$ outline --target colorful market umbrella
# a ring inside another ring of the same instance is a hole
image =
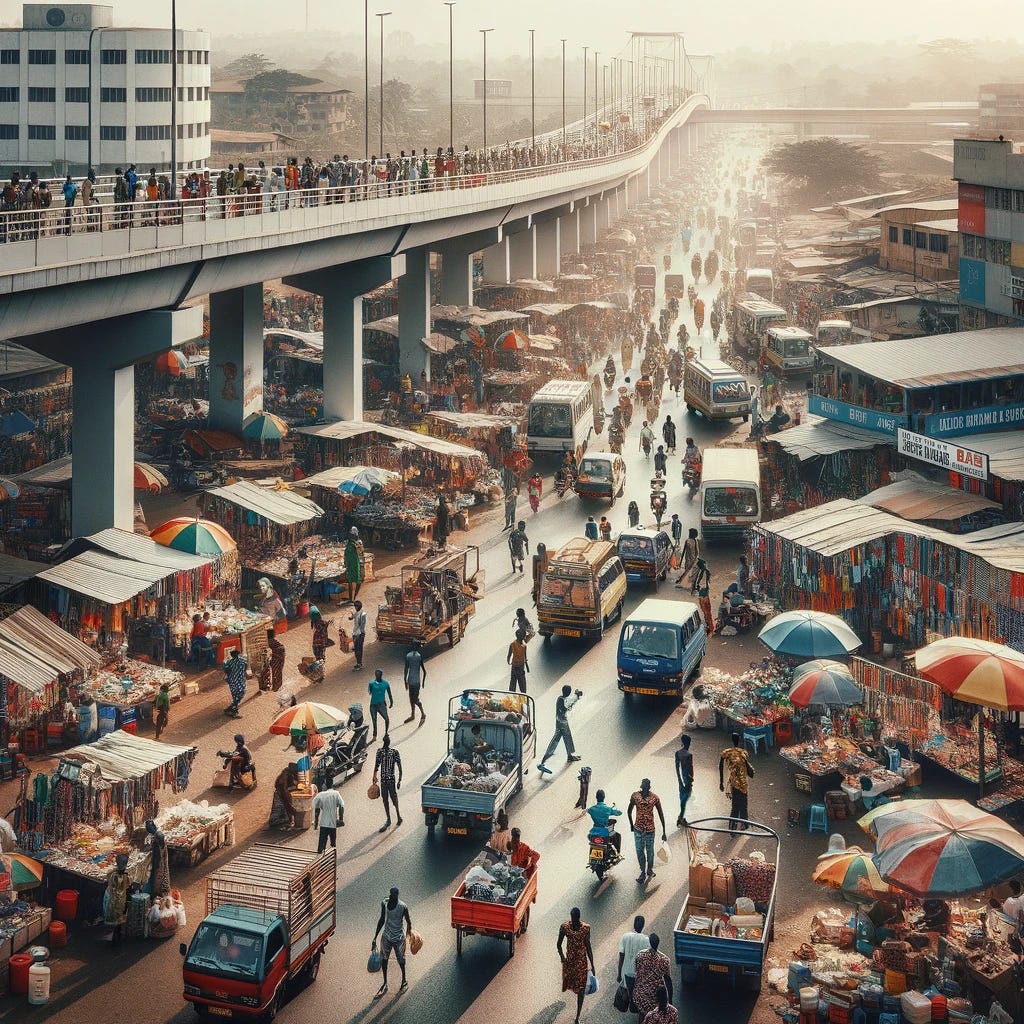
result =
[[[150,464],[143,462],[135,462],[134,467],[134,489],[150,491],[156,493],[170,484],[168,479],[158,470]]]
[[[800,658],[822,658],[841,657],[847,655],[861,646],[861,641],[847,624],[837,616],[809,610],[796,610],[776,615],[762,629],[758,637],[773,653]]]
[[[11,884],[14,889],[23,889],[32,888],[40,884],[43,879],[43,864],[29,857],[20,854],[6,853],[0,856],[0,864],[11,877]]]
[[[0,436],[15,436],[35,431],[37,423],[21,410],[15,410],[0,417]]]
[[[5,501],[17,498],[21,492],[20,486],[13,481],[5,478],[0,478],[0,501]]]
[[[530,341],[529,336],[522,331],[514,328],[502,333],[497,339],[494,347],[496,351],[523,351],[529,349],[530,345]]]
[[[890,893],[890,886],[882,878],[869,853],[856,846],[850,846],[846,850],[821,859],[810,876],[814,882],[839,891],[852,902],[869,902]]]
[[[474,346],[481,347],[485,345],[487,340],[483,332],[476,326],[470,326],[460,332],[460,338],[464,341],[473,344]]]
[[[204,555],[218,555],[235,550],[237,545],[231,535],[220,525],[209,520],[185,517],[177,517],[157,526],[150,534],[151,539],[165,546],[190,553]]]
[[[155,362],[155,367],[157,371],[172,376],[179,376],[187,367],[187,360],[184,354],[175,349],[170,349],[158,356]]]
[[[872,823],[878,835],[874,860],[882,878],[891,884],[918,897],[949,898],[979,892],[1009,879],[1024,870],[1024,836],[1008,823],[962,800],[901,801],[893,812],[875,817]]]
[[[283,419],[270,413],[258,412],[247,417],[243,424],[243,436],[248,439],[262,441],[281,441],[288,433],[288,425]]]
[[[794,670],[792,685],[789,692],[789,699],[794,706],[805,707],[812,704],[833,705],[851,705],[861,703],[864,699],[862,691],[854,679],[848,667],[838,662],[827,660],[815,660],[805,663]]]
[[[362,467],[350,477],[342,481],[337,488],[340,492],[363,496],[368,495],[374,486],[384,488],[388,483],[402,479],[399,473],[374,467]]]
[[[918,674],[939,687],[949,696],[969,704],[1006,711],[1024,711],[1024,655],[1003,645],[967,637],[950,637],[933,642],[915,653],[915,662]],[[985,768],[985,731],[979,714],[978,733],[979,758],[978,763],[979,795],[984,796]]]
[[[294,730],[304,729],[307,733],[332,731],[342,727],[348,722],[348,716],[337,708],[326,704],[307,701],[286,709],[275,718],[269,729],[271,734],[288,735]]]

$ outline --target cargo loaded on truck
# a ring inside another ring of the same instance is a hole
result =
[[[336,856],[333,848],[323,854],[257,843],[207,878],[206,914],[189,945],[182,942],[184,997],[200,1016],[273,1020],[284,1001],[289,984],[297,979],[312,982],[317,977],[323,952],[335,928]]]

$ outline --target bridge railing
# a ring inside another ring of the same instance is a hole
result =
[[[262,192],[259,187],[250,192],[185,199],[95,203],[88,207],[62,205],[40,208],[0,212],[0,274],[198,243],[302,229],[320,225],[382,220],[413,212],[424,213],[471,205],[477,193],[482,205],[492,187],[536,183],[543,178],[561,174],[581,183],[594,171],[627,164],[655,144],[675,121],[681,110],[702,100],[692,96],[681,106],[652,121],[649,133],[631,146],[609,153],[581,157],[573,147],[550,163],[406,180],[367,180],[348,185]]]

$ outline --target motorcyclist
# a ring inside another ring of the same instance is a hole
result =
[[[615,848],[617,854],[621,855],[621,836],[614,827],[614,819],[622,813],[620,809],[606,803],[604,790],[597,790],[596,795],[596,803],[587,810],[593,822],[593,826],[588,834],[588,838],[595,836],[608,838],[611,843]]]
[[[699,475],[701,470],[702,462],[701,450],[697,447],[692,437],[687,437],[683,460],[686,468],[695,470]]]
[[[774,413],[768,420],[766,426],[771,433],[777,432],[790,422],[790,415],[784,411],[782,404],[776,404]]]
[[[643,452],[645,457],[649,457],[655,436],[647,421],[645,419],[640,434],[640,448]]]
[[[616,454],[621,454],[622,446],[624,439],[624,433],[621,418],[615,418],[609,430],[609,445],[612,451]]]
[[[235,734],[233,738],[235,743],[235,750],[228,752],[217,751],[219,756],[230,760],[229,792],[237,786],[242,787],[241,775],[252,767],[253,763],[252,754],[246,744],[244,734]]]

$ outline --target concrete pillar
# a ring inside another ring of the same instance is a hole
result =
[[[598,234],[608,230],[611,227],[610,214],[611,201],[609,197],[605,196],[596,203],[596,223]]]
[[[578,209],[559,218],[559,243],[560,253],[567,254],[578,254],[580,250],[580,214]]]
[[[510,281],[508,240],[504,237],[499,243],[483,250],[483,283],[497,285],[506,284]]]
[[[438,300],[443,304],[466,306],[473,304],[473,262],[475,253],[498,243],[502,237],[501,227],[495,227],[444,241],[432,248],[441,255],[442,261]]]
[[[406,251],[406,272],[398,281],[399,315],[399,371],[410,375],[415,384],[423,371],[430,377],[430,356],[421,341],[431,333],[431,278],[429,249],[422,247]]]
[[[640,175],[634,175],[628,179],[626,184],[627,206],[632,207],[636,206],[639,202],[640,196]]]
[[[522,231],[508,235],[509,277],[511,281],[537,279],[536,228],[532,225]]]
[[[324,419],[361,419],[363,415],[362,312],[362,296],[396,278],[401,278],[407,267],[405,254],[393,257],[375,257],[345,265],[284,278],[285,284],[323,296],[324,302],[324,342],[323,359]]]
[[[592,246],[597,243],[598,235],[597,205],[599,201],[596,197],[591,197],[587,205],[579,208],[579,238],[581,246]]]
[[[536,234],[535,241],[536,265],[537,276],[543,280],[552,280],[557,276],[560,270],[561,243],[560,238],[560,218],[553,219],[538,222],[535,229]]]
[[[245,418],[263,409],[263,392],[264,352],[263,291],[261,283],[210,295],[209,396],[210,403],[209,422],[211,428],[225,431],[241,437]]]
[[[638,202],[642,202],[650,197],[652,183],[649,167],[641,171],[637,177],[638,187]]]

